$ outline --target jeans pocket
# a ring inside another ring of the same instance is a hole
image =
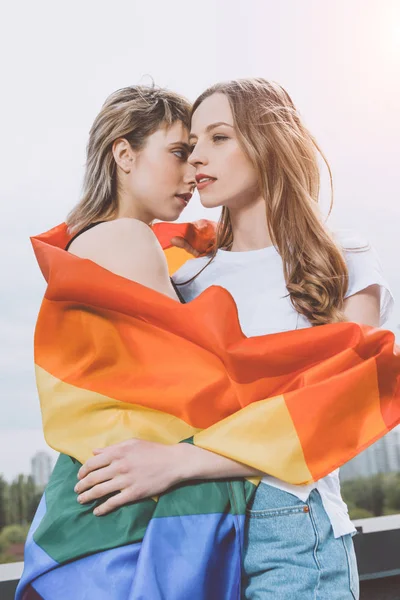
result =
[[[293,514],[308,512],[308,506],[296,496],[278,488],[261,483],[256,491],[255,495],[251,504],[246,511],[248,518],[263,518],[285,516]]]
[[[350,590],[355,600],[359,600],[359,596],[360,592],[359,587],[359,579],[357,563],[356,556],[354,548],[353,540],[351,534],[348,534],[341,537],[346,555],[348,567],[349,577],[349,582]]]
[[[296,514],[301,513],[308,512],[308,508],[305,504],[304,506],[292,507],[283,507],[279,509],[253,510],[247,510],[246,515],[250,518],[268,518],[288,516],[292,514]]]

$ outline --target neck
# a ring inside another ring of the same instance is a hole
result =
[[[145,208],[138,203],[133,200],[131,195],[126,193],[124,190],[120,190],[118,194],[118,207],[115,218],[131,218],[139,220],[150,226],[153,220],[154,220],[154,216],[148,212]]]
[[[238,252],[261,249],[273,245],[268,230],[268,225],[266,213],[266,206],[263,198],[259,197],[257,200],[249,205],[243,206],[237,209],[229,209],[230,218],[234,240],[230,251]]]

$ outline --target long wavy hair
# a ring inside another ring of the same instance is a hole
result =
[[[107,98],[91,128],[87,148],[87,157],[82,196],[79,202],[69,214],[66,221],[70,232],[75,233],[94,221],[115,219],[118,205],[116,165],[112,151],[114,140],[124,137],[135,151],[143,148],[148,137],[162,126],[169,126],[180,120],[189,130],[191,105],[185,98],[173,92],[154,86],[131,86],[116,91]]]
[[[346,320],[343,311],[343,304],[348,285],[348,270],[341,251],[323,224],[318,208],[320,184],[320,172],[317,158],[319,154],[327,165],[331,187],[331,209],[333,201],[332,175],[328,162],[314,138],[304,125],[289,95],[279,84],[259,78],[252,78],[219,83],[209,88],[197,98],[192,109],[192,115],[204,100],[215,93],[221,93],[228,97],[239,142],[255,168],[258,175],[260,192],[265,200],[268,225],[270,237],[282,259],[286,286],[295,310],[306,317],[313,326]],[[216,247],[212,253],[211,260],[215,257],[218,248],[230,249],[233,242],[233,234],[228,207],[223,207],[217,230]]]

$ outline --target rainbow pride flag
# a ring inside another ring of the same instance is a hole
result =
[[[35,332],[36,375],[46,440],[60,455],[37,512],[26,543],[25,568],[15,599],[21,600],[240,600],[244,514],[258,482],[243,479],[184,483],[157,498],[130,504],[100,518],[91,514],[96,503],[79,505],[73,490],[81,464],[91,456],[93,448],[107,446],[133,437],[168,444],[191,443],[251,466],[293,484],[305,484],[322,478],[381,437],[400,422],[400,360],[392,333],[348,322],[246,339],[240,328],[236,306],[228,291],[214,285],[189,304],[181,304],[157,292],[105,270],[89,260],[79,258],[63,250],[69,239],[64,223],[31,241],[47,285]],[[165,250],[171,273],[190,257],[185,251],[172,248],[169,241],[174,235],[191,236],[190,240],[206,247],[212,232],[205,226],[159,224],[154,229]]]

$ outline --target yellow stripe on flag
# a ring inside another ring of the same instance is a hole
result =
[[[254,467],[265,473],[275,476],[285,474],[285,480],[290,483],[305,484],[314,480],[307,466],[298,436],[283,396],[278,396],[271,399],[254,402],[235,414],[199,433],[194,436],[194,443],[198,446]],[[248,444],[249,438],[254,443]],[[255,440],[260,440],[258,445]]]
[[[193,435],[199,430],[189,425],[182,420],[170,414],[133,404],[124,403],[98,393],[73,386],[60,380],[36,365],[36,378],[40,396],[42,410],[43,426],[47,443],[57,451],[73,457],[83,463],[93,455],[93,449],[107,446],[134,438],[168,444],[176,443]]]
[[[164,252],[168,265],[169,275],[171,276],[182,266],[189,260],[195,258],[185,250],[180,248],[175,247],[171,247],[164,250]]]

